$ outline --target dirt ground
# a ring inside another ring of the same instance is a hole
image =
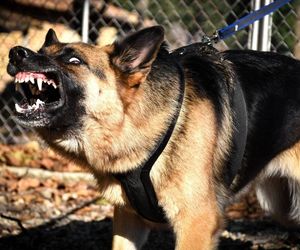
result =
[[[64,249],[81,250],[106,250],[111,248],[112,221],[113,207],[99,197],[96,185],[92,177],[77,166],[63,160],[52,152],[47,150],[41,150],[36,141],[22,146],[14,146],[0,145],[0,249],[11,250],[24,250],[28,249],[41,250],[60,250]],[[261,211],[252,192],[244,198],[228,207],[226,213],[228,220],[228,227],[221,233],[219,250],[232,249],[300,249],[300,230],[289,231],[280,226]],[[153,231],[143,250],[157,249],[166,250],[174,249],[174,238],[172,232],[164,231]]]

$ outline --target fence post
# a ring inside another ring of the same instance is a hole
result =
[[[250,49],[264,51],[270,51],[271,47],[272,25],[272,13],[261,20],[254,23],[250,32],[250,46],[249,44]],[[253,0],[252,3],[252,9],[255,10],[259,9],[264,6],[269,4],[274,0]]]
[[[87,43],[88,43],[89,37],[89,20],[90,4],[90,0],[84,0],[83,7],[82,24],[82,42]]]

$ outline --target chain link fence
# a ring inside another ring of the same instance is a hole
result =
[[[109,1],[89,0],[89,13],[88,42],[101,46],[111,43],[118,37],[143,27],[159,24],[165,28],[167,41],[171,49],[195,42],[200,41],[204,34],[212,35],[215,30],[233,22],[251,11],[252,2],[248,0],[115,0]],[[14,86],[11,78],[7,75],[6,70],[9,49],[17,44],[36,50],[40,48],[43,43],[45,34],[50,27],[55,29],[61,41],[69,42],[81,40],[83,17],[83,10],[84,0],[1,0],[0,5],[0,95],[0,143],[20,143],[28,140],[31,132],[19,126],[15,121],[13,116],[14,104],[17,98],[14,93]],[[292,54],[300,58],[300,46],[299,42],[300,30],[300,0],[295,0],[290,4],[285,6],[273,15],[272,38],[271,50],[286,54]],[[252,27],[243,30],[217,45],[217,49],[249,49],[249,35]]]
[[[295,0],[290,3],[284,6],[278,11],[273,14],[272,34],[271,45],[271,50],[279,53],[288,55],[293,56],[300,59],[300,45],[299,41],[300,35],[300,0]]]

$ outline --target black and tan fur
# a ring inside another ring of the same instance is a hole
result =
[[[56,151],[90,170],[98,181],[100,194],[115,205],[113,249],[140,249],[147,239],[150,228],[160,226],[141,218],[131,207],[123,190],[112,174],[125,172],[135,168],[145,160],[167,127],[176,109],[181,74],[179,68],[184,71],[185,95],[176,128],[166,148],[151,170],[151,177],[157,197],[176,236],[176,250],[199,249],[215,249],[218,235],[223,225],[223,210],[234,195],[252,183],[256,183],[259,200],[263,207],[285,224],[296,225],[300,223],[300,164],[300,146],[298,142],[300,134],[300,63],[296,60],[275,54],[249,51],[228,51],[221,53],[209,48],[179,57],[168,52],[163,42],[164,37],[162,27],[152,27],[138,32],[109,46],[101,47],[79,43],[60,43],[52,29],[48,32],[44,46],[36,53],[22,47],[16,47],[11,50],[8,71],[14,77],[19,71],[42,72],[48,69],[58,73],[57,81],[65,94],[64,106],[43,115],[43,119],[38,121],[30,115],[18,117],[21,124],[35,127],[39,135]],[[245,154],[240,171],[232,184],[225,182],[229,170],[228,159],[233,155],[232,144],[234,125],[233,95],[237,84],[241,84],[247,105],[249,130]],[[70,57],[79,58],[80,64],[70,63]]]

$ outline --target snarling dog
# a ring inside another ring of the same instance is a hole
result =
[[[20,124],[35,128],[40,137],[53,149],[90,170],[98,181],[102,196],[115,205],[113,235],[113,249],[139,249],[146,242],[150,227],[167,224],[171,226],[176,236],[176,249],[212,249],[216,247],[218,235],[224,224],[223,214],[224,208],[235,194],[255,182],[259,202],[262,207],[286,225],[297,225],[300,221],[300,143],[300,61],[273,53],[265,53],[250,51],[233,51],[219,52],[205,44],[196,44],[181,48],[170,53],[164,43],[164,33],[162,27],[156,26],[142,30],[103,48],[82,43],[60,43],[53,29],[48,31],[43,47],[37,52],[18,46],[10,49],[8,71],[15,78],[16,88],[25,98],[16,105],[16,118]]]

